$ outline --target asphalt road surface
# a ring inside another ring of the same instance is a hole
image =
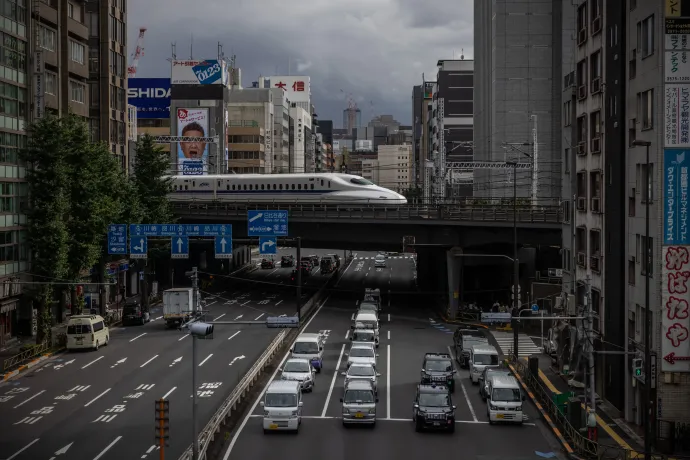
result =
[[[486,405],[480,398],[477,386],[471,384],[466,370],[459,369],[456,378],[457,387],[452,400],[456,406],[457,428],[455,434],[435,433],[416,433],[412,420],[412,407],[424,352],[448,352],[452,341],[452,331],[436,328],[422,312],[411,310],[408,305],[400,308],[395,305],[385,307],[382,314],[381,343],[378,351],[379,387],[378,422],[374,429],[344,428],[339,420],[343,378],[339,373],[345,369],[344,354],[348,350],[350,318],[356,307],[355,301],[331,298],[309,322],[305,332],[323,332],[327,334],[324,370],[317,376],[314,391],[304,395],[303,421],[299,434],[263,433],[260,407],[256,401],[225,447],[223,460],[243,460],[249,458],[273,458],[278,451],[282,460],[338,459],[381,460],[407,458],[456,458],[460,452],[462,458],[492,458],[535,459],[535,451],[553,452],[556,441],[537,419],[537,410],[529,402],[525,402],[527,421],[523,426],[489,426]]]
[[[296,249],[287,247],[279,247],[276,255],[270,256],[264,256],[257,254],[252,254],[252,259],[258,269],[245,276],[268,287],[272,285],[276,287],[295,284],[291,279],[291,275],[295,267],[283,267],[281,264],[281,257],[285,255],[292,255],[296,260]],[[309,276],[303,277],[302,281],[305,286],[320,288],[327,280],[330,275],[321,275],[319,267],[314,267]],[[316,249],[302,248],[301,252],[301,256],[317,255],[320,259],[327,254],[336,254],[340,256],[341,262],[344,261],[344,254],[342,250],[330,249]],[[260,267],[262,258],[272,258],[275,262],[275,268],[269,269],[261,269]]]

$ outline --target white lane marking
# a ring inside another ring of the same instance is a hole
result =
[[[96,401],[111,390],[111,388],[108,388],[100,394],[83,406],[86,407],[87,407]]]
[[[46,391],[47,390],[41,390],[41,391],[30,397],[22,402],[16,406],[14,406],[15,409],[22,406],[23,405],[28,402],[37,397]]]
[[[153,321],[155,321],[159,320],[163,318],[163,316],[160,316],[153,319]]]
[[[108,445],[101,453],[96,456],[93,460],[98,460],[106,454],[108,450],[110,450],[122,437],[123,436],[118,436],[115,440]]]
[[[213,355],[214,354],[209,354],[198,366],[200,367],[210,359]]]
[[[355,305],[358,306],[359,302],[359,300],[356,300]]]
[[[387,370],[386,381],[386,403],[387,407],[386,414],[386,418],[390,420],[391,402],[391,394],[390,390],[391,384],[390,382],[391,378],[391,348],[390,343],[387,347],[387,367],[386,372]]]
[[[348,340],[349,338],[350,330],[347,330],[345,336],[345,340]]]
[[[129,341],[130,343],[138,339],[139,338],[140,338],[147,334],[148,333],[142,333],[142,334],[134,338]]]
[[[329,388],[323,409],[321,416],[325,417],[333,390],[335,385],[345,348],[346,344],[343,344],[341,350],[336,366],[334,374]]]
[[[275,269],[266,276],[268,276],[272,275],[274,273],[278,270],[280,269],[278,268]]]
[[[264,313],[262,313],[254,319],[256,320],[254,321],[258,321],[263,315],[264,317]]]
[[[387,339],[390,340],[391,338],[391,332],[389,329],[387,332]]]
[[[238,331],[236,332],[231,336],[227,339],[230,340],[239,334],[242,331]]]
[[[266,388],[275,378],[279,370],[290,355],[290,350],[284,356],[274,371],[263,390],[260,393],[242,421],[239,427],[235,432],[227,449],[223,457],[223,460],[228,460],[231,453],[242,431],[245,427],[254,411],[255,411],[264,394]],[[309,326],[313,319],[317,317],[324,305],[329,301],[329,296],[321,305],[305,325],[303,330],[306,330]]]
[[[460,381],[461,388],[474,421],[477,422],[478,420],[475,412],[471,402],[468,395],[466,388],[458,376],[458,378]],[[455,363],[456,359],[456,358],[450,346],[447,347],[447,348],[451,357]]]
[[[278,301],[275,305],[276,306],[278,306],[281,302],[282,304],[283,300]]]
[[[243,304],[240,305],[243,306],[244,306],[250,303],[252,301],[248,301]]]
[[[37,438],[15,453],[11,456],[7,458],[7,460],[11,460],[15,458],[21,454],[23,452],[29,448],[34,444],[39,441],[40,438]]]
[[[181,341],[190,335],[191,334],[187,334],[183,336],[179,339],[177,340],[180,341]]]
[[[100,356],[100,357],[87,364],[80,369],[84,369],[90,366],[96,362],[104,358],[104,356]]]
[[[216,301],[218,300],[214,300],[214,301],[208,303],[204,306],[208,307],[218,302]]]
[[[338,286],[340,282],[344,277],[347,272],[354,264],[355,263],[351,262],[346,269],[342,274],[340,277],[340,278],[336,284],[335,287],[339,287]],[[226,459],[223,460],[227,460],[227,457]]]
[[[160,355],[155,355],[150,359],[140,366],[141,369],[158,357]]]
[[[222,314],[219,316],[215,318],[214,317],[214,321],[216,321],[220,319],[227,314],[225,313],[223,314]]]
[[[173,393],[176,389],[178,387],[174,387],[166,393],[162,398],[163,399],[167,399],[167,397]]]
[[[391,317],[390,312],[387,316],[387,319],[389,323],[391,321]]]

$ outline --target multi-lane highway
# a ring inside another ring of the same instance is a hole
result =
[[[152,322],[143,326],[121,327],[112,329],[110,344],[94,352],[63,353],[35,370],[0,385],[0,457],[14,460],[50,458],[62,451],[65,458],[86,459],[158,458],[154,448],[154,400],[165,396],[170,402],[171,441],[165,455],[176,459],[192,442],[192,422],[191,339],[187,333],[164,327],[162,308],[152,310]],[[213,340],[198,340],[198,384],[200,426],[204,425],[279,331],[258,326],[216,326]],[[277,289],[273,284],[238,282],[215,276],[214,285],[203,292],[209,315],[218,320],[260,320],[268,316],[292,315],[296,308],[295,289],[289,283],[289,269],[273,271],[256,270],[246,277],[257,280],[280,275],[276,280],[285,284],[285,288]],[[327,279],[316,274],[307,286],[315,289]]]

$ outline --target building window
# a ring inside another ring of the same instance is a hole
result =
[[[589,190],[591,198],[590,201],[590,208],[592,212],[597,213],[602,213],[602,175],[601,171],[591,171],[590,174],[590,188]]]
[[[564,126],[570,126],[572,122],[572,104],[570,100],[569,100],[564,103],[564,111],[563,116],[564,122]]]
[[[577,16],[578,32],[585,31],[587,30],[587,3],[583,2],[578,8],[577,12]],[[579,40],[580,44],[583,40]]]
[[[586,256],[587,252],[587,235],[586,228],[582,227],[578,227],[576,230],[576,243],[577,261],[577,265],[583,267],[587,266]]]
[[[587,152],[587,142],[588,138],[587,133],[587,115],[583,115],[577,118],[576,135],[576,141],[578,145],[578,155],[585,155]]]
[[[67,12],[68,10],[68,17],[70,18],[74,18],[74,9],[75,9],[74,5],[70,2],[68,5]]]
[[[599,19],[600,21],[601,15],[601,0],[590,0],[589,2],[591,6],[590,17],[591,15],[591,20],[593,24],[593,32],[594,34],[597,29],[594,25],[595,20]]]
[[[630,80],[635,79],[636,75],[636,70],[637,50],[633,49],[631,53],[631,59],[629,62],[628,68],[629,78]]]
[[[582,211],[586,210],[587,192],[587,179],[586,172],[582,171],[577,173],[577,191],[576,189],[577,197],[577,209]]]
[[[39,34],[40,46],[45,49],[49,51],[55,51],[56,47],[56,32],[53,30],[43,26],[39,26]]]
[[[579,100],[586,98],[587,94],[587,59],[580,60],[577,65],[577,73],[576,77],[577,83],[577,96]]]
[[[592,87],[591,91],[593,94],[601,91],[602,64],[602,55],[601,51],[596,51],[591,55],[590,60],[590,80]]]
[[[57,95],[58,85],[58,78],[57,74],[51,72],[45,71],[45,93],[52,95]]]
[[[646,203],[648,198],[650,203],[652,203],[654,199],[653,189],[654,183],[654,167],[653,163],[648,164],[644,163],[638,163],[636,166],[636,188],[642,191],[641,203]]]
[[[641,119],[642,130],[653,129],[653,111],[654,113],[653,89],[651,89],[637,94],[638,112],[638,119]]]
[[[639,49],[641,54],[642,59],[646,58],[654,53],[654,14],[637,23],[638,43],[637,49]]]
[[[85,55],[86,49],[84,45],[70,40],[70,56],[72,61],[81,64],[85,64]]]
[[[70,98],[72,102],[84,104],[86,101],[86,85],[82,83],[75,81],[71,80],[69,83],[70,89]]]
[[[571,149],[569,148],[565,148],[564,151],[564,173],[566,174],[570,174],[570,161]]]
[[[642,235],[640,239],[641,241],[641,248],[642,252],[641,263],[641,274],[644,276],[653,276],[653,238]]]
[[[590,114],[590,153],[600,153],[602,145],[601,140],[601,111],[595,111]]]
[[[600,263],[601,255],[601,231],[597,229],[593,229],[589,231],[589,241],[590,261],[590,265],[593,271],[600,273],[601,271]]]

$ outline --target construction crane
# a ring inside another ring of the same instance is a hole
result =
[[[128,77],[132,78],[136,76],[136,73],[140,57],[144,55],[144,36],[147,29],[145,28],[140,28],[138,37],[137,41],[137,45],[131,57],[131,64],[128,68]]]

